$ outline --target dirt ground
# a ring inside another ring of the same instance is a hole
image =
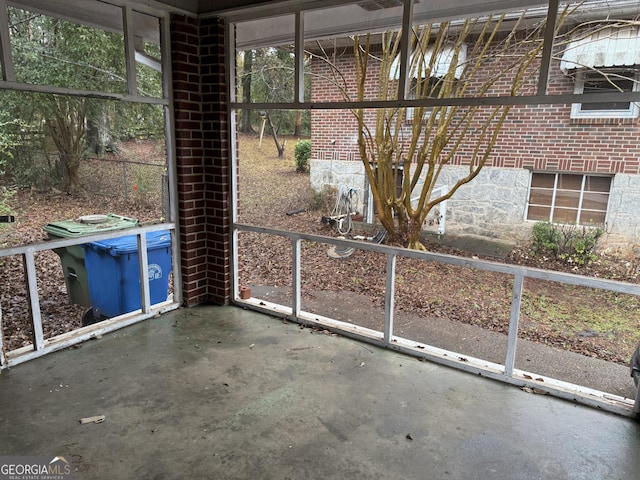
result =
[[[149,202],[148,195],[142,196],[138,190],[132,187],[126,198],[121,194],[115,194],[113,182],[118,180],[122,167],[114,162],[89,160],[81,166],[83,193],[72,196],[54,189],[16,188],[10,185],[4,186],[14,223],[0,224],[0,248],[27,244],[46,240],[48,236],[43,228],[49,223],[76,219],[83,215],[112,213],[137,219],[141,222],[157,221],[162,215],[160,200]],[[36,253],[36,272],[45,339],[82,326],[82,316],[88,308],[77,305],[70,305],[61,265],[60,258],[52,251]],[[0,259],[0,297],[3,343],[5,350],[9,351],[30,344],[32,329],[28,315],[29,309],[25,282],[20,281],[24,276],[23,261],[18,255]],[[157,142],[128,142],[114,157],[126,156],[143,163],[147,157],[156,158]]]
[[[588,356],[626,365],[640,337],[639,298],[542,281],[526,279],[519,334],[521,338]],[[430,319],[442,319],[480,327],[488,331],[507,335],[513,281],[510,276],[489,272],[400,258],[396,267],[396,312],[405,315],[405,328],[418,331]],[[277,159],[274,146],[265,141],[259,148],[256,138],[244,137],[240,143],[240,222],[334,237],[339,236],[335,228],[321,222],[321,217],[330,213],[334,200],[315,198],[308,190],[308,175],[296,172],[292,145],[284,159]],[[318,292],[333,292],[331,299],[326,299],[324,310],[315,313],[346,320],[355,293],[380,308],[384,303],[385,258],[377,253],[359,251],[345,259],[330,258],[328,245],[304,242],[302,252],[302,301],[309,303]],[[242,284],[279,292],[282,299],[287,299],[291,281],[291,248],[288,240],[241,233],[240,238],[240,278]],[[471,250],[464,251],[425,239],[427,250],[460,256],[465,256],[638,283],[638,267],[629,268],[628,260],[606,257],[580,268],[542,257],[531,256],[527,245],[516,246],[505,259],[481,255]],[[603,319],[595,325],[581,318],[590,304],[606,313],[614,309],[629,320],[626,325],[609,324]],[[361,320],[358,325],[380,329],[381,319]],[[549,311],[554,316],[548,321],[540,321]],[[309,208],[310,195],[314,205],[321,205],[318,209]],[[356,232],[352,234],[372,235],[368,231]],[[341,295],[350,299],[345,302],[340,300]]]
[[[525,339],[612,362],[627,364],[640,334],[638,299],[528,279],[525,283],[526,294],[522,312],[520,336]],[[464,268],[400,258],[397,263],[395,310],[405,318],[400,328],[419,329],[431,319],[443,319],[505,335],[508,329],[512,280],[509,276]],[[266,136],[261,146],[253,135],[240,138],[239,187],[240,222],[335,237],[339,235],[334,228],[321,222],[321,217],[331,212],[334,199],[311,192],[308,173],[296,173],[293,153],[296,139],[289,139],[284,159],[277,158],[275,147]],[[382,308],[384,301],[385,257],[379,254],[359,251],[345,259],[330,258],[327,245],[304,242],[302,252],[303,271],[302,286],[303,302],[324,291],[323,310],[316,313],[349,320],[349,304],[359,297],[367,304]],[[73,197],[53,190],[20,189],[13,194],[9,202],[17,222],[0,227],[0,247],[30,243],[47,238],[42,226],[50,222],[96,213],[116,213],[149,222],[162,217],[160,205],[150,205],[131,194],[126,200],[119,196],[85,194]],[[242,233],[240,237],[240,284],[287,291],[291,284],[291,246],[286,239]],[[37,271],[45,338],[79,327],[85,308],[69,304],[58,256],[52,252],[37,254]],[[2,307],[2,331],[5,348],[10,350],[29,344],[31,334],[26,289],[17,279],[23,278],[21,258],[9,257],[2,260],[0,271],[0,303]],[[527,246],[519,246],[503,261],[518,264],[638,282],[638,271],[612,258],[603,259],[577,272],[573,267],[528,255]],[[582,308],[592,304],[628,311],[632,334],[621,325],[590,325],[577,319]],[[428,250],[461,256],[479,256],[476,252],[459,250],[428,241]],[[571,320],[556,323],[540,321],[540,311],[548,312],[551,307],[555,318]],[[372,329],[380,327],[380,318],[370,319]],[[94,172],[88,171],[92,182],[99,180]],[[141,144],[133,147],[139,150],[152,148]]]

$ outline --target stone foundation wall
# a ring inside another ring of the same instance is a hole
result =
[[[525,220],[530,171],[525,169],[485,167],[475,179],[468,184],[462,186],[447,203],[446,232],[450,234],[464,234],[477,235],[520,243],[527,242],[534,222]],[[606,232],[601,245],[611,249],[616,249],[638,243],[640,239],[640,183],[640,175],[616,174],[612,183]],[[342,185],[358,189],[361,201],[359,208],[363,209],[367,194],[365,174],[360,161],[311,160],[311,186],[318,192],[325,186],[338,187]],[[446,166],[437,185],[452,185],[469,169],[461,166]]]
[[[606,245],[612,248],[627,248],[631,245],[636,245],[640,243],[640,176],[631,174],[615,174],[612,184],[609,201],[606,231]]]

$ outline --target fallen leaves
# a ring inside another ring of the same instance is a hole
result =
[[[426,323],[429,318],[444,318],[454,321],[478,326],[491,331],[504,334],[508,333],[512,280],[508,275],[398,257],[396,267],[395,308]],[[242,222],[285,230],[337,237],[336,228],[321,223],[321,217],[331,211],[313,211],[308,208],[308,175],[294,174],[295,162],[291,155],[278,160],[272,146],[259,148],[256,141],[248,135],[240,139],[239,190]],[[303,298],[310,298],[319,291],[341,292],[348,291],[360,295],[378,307],[384,305],[386,267],[385,255],[372,252],[357,251],[347,258],[331,258],[327,253],[330,245],[303,241],[301,252],[302,278],[301,283]],[[292,249],[290,239],[242,232],[240,236],[240,280],[242,285],[262,285],[292,287]],[[627,350],[605,342],[619,342],[625,339],[566,335],[547,326],[531,323],[523,313],[520,324],[520,337],[541,343],[614,362],[627,363]],[[541,295],[582,303],[590,301],[584,292],[568,294],[556,285],[527,281],[526,287],[532,296]],[[528,256],[527,249],[517,247],[505,261],[511,263],[570,272],[565,264]],[[582,273],[613,277],[623,275],[614,261],[590,264]],[[432,242],[426,242],[427,250],[458,256],[470,257],[475,255]],[[349,306],[336,304],[330,311],[345,313]],[[354,235],[367,235],[371,233],[355,231]],[[290,211],[303,210],[294,215],[286,215]]]
[[[0,226],[0,248],[22,245],[46,240],[47,236],[43,229],[47,223],[78,218],[84,215],[114,213],[137,219],[143,222],[156,220],[162,216],[161,205],[153,206],[146,202],[139,202],[130,195],[128,201],[116,195],[96,195],[94,191],[105,191],[105,187],[101,189],[85,188],[90,194],[74,196],[55,190],[40,191],[33,189],[20,189],[9,199],[16,222]],[[45,339],[82,327],[82,316],[88,307],[70,305],[60,259],[53,251],[35,253],[35,262],[39,301],[44,335]],[[2,314],[2,335],[4,351],[9,351],[32,344],[32,327],[29,312],[29,305],[23,264],[21,256],[0,257],[0,306]],[[85,172],[87,182],[110,181],[121,177],[122,163],[102,162],[101,168],[109,170],[98,175],[90,170]],[[142,142],[131,142],[125,149],[139,161],[146,156],[158,159],[155,144]]]
[[[500,274],[398,257],[396,268],[395,309],[426,323],[429,318],[443,318],[480,327],[498,333],[507,334],[511,292],[511,277]],[[284,159],[278,159],[273,146],[265,142],[261,148],[252,136],[241,136],[239,151],[239,218],[240,222],[285,230],[337,237],[336,229],[320,222],[322,216],[330,213],[332,201],[311,192],[309,175],[295,172],[293,149],[286,150]],[[153,207],[115,197],[91,195],[76,197],[54,192],[39,192],[26,189],[17,192],[11,200],[16,223],[4,224],[0,229],[0,247],[31,243],[45,239],[43,228],[47,223],[95,213],[115,213],[147,221],[161,218],[160,205]],[[377,306],[384,304],[386,268],[385,255],[372,252],[357,251],[347,258],[329,258],[327,244],[303,241],[301,251],[302,277],[301,281],[302,293],[309,297],[320,291],[353,292]],[[241,286],[265,285],[291,288],[293,252],[290,239],[245,232],[239,234],[239,276]],[[36,268],[45,339],[78,328],[85,308],[69,304],[59,259],[52,251],[37,256]],[[2,331],[5,350],[12,350],[30,344],[32,335],[22,261],[19,256],[0,258],[0,304],[2,308]],[[603,336],[571,335],[556,331],[546,325],[532,324],[523,314],[520,332],[522,338],[606,360],[622,363],[628,362],[627,354],[616,341]],[[592,263],[582,272],[603,278],[616,278],[637,281],[637,270],[625,276],[629,268],[612,260]],[[506,261],[515,264],[567,271],[569,266],[538,257],[530,257],[526,249],[516,247]],[[584,303],[590,300],[580,294],[566,295],[564,290],[551,286],[546,294],[550,297]],[[427,242],[427,250],[468,257],[474,254]],[[534,296],[542,291],[541,282],[527,282],[526,287]],[[145,144],[135,144],[136,155],[144,156]],[[325,205],[324,210],[312,211],[309,203]],[[345,310],[349,305],[333,306]],[[354,235],[371,233],[355,231]]]
[[[530,393],[540,395],[548,395],[548,392],[537,388],[527,387],[529,386],[525,386],[520,389],[526,393]]]

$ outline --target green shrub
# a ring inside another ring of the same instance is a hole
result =
[[[560,233],[556,225],[555,225],[550,222],[539,222],[533,225],[531,234],[532,238],[532,254],[535,255],[539,252],[541,253],[558,252],[560,240]]]
[[[0,215],[6,215],[12,213],[12,209],[9,203],[11,197],[15,194],[15,190],[10,190],[4,187],[0,186]]]
[[[311,153],[311,140],[301,140],[296,143],[294,152],[296,161],[296,171],[300,172],[304,172],[307,170]]]
[[[533,256],[540,254],[547,255],[565,262],[580,265],[585,265],[599,258],[595,252],[598,241],[605,232],[601,227],[594,227],[574,225],[556,224],[549,222],[537,222],[532,229],[532,239],[531,252]]]
[[[14,195],[15,191],[9,190],[3,186],[0,186],[0,215],[9,215],[13,213],[12,209],[10,205],[10,198]],[[5,229],[11,228],[12,223],[4,223],[0,222],[0,233]],[[3,267],[3,260],[4,259],[0,258],[0,268]],[[0,247],[4,245],[2,243],[0,240]]]

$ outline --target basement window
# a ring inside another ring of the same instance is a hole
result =
[[[606,216],[612,177],[586,174],[552,173],[544,172],[532,172],[527,210],[527,220],[586,225],[605,225]]]

